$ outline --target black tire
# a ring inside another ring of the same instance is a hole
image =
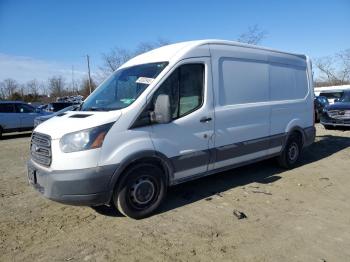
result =
[[[320,121],[320,116],[318,112],[316,110],[315,112],[314,115],[315,113],[314,119],[315,117],[315,123],[319,123]]]
[[[296,133],[292,133],[294,134],[291,134],[287,141],[287,142],[281,154],[278,158],[279,165],[284,168],[290,169],[294,167],[295,167],[300,157],[302,149],[302,139],[300,135]]]
[[[154,213],[154,212],[159,206],[165,197],[167,188],[166,186],[165,175],[161,168],[154,164],[144,163],[140,163],[128,169],[127,170],[119,184],[114,190],[112,202],[113,206],[124,215],[135,219],[139,219],[147,217]]]
[[[2,139],[3,130],[1,126],[0,127],[0,139]]]

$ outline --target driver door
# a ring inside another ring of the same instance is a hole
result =
[[[158,95],[164,94],[169,96],[171,108],[172,122],[165,124],[156,124],[152,125],[151,138],[156,150],[166,155],[171,161],[175,170],[174,175],[174,180],[181,180],[194,175],[202,173],[207,171],[210,160],[209,148],[213,147],[213,141],[214,119],[210,70],[210,58],[198,58],[194,59],[187,59],[179,63],[168,75],[165,80],[158,88],[153,97],[154,102]]]
[[[20,127],[24,129],[34,127],[34,120],[39,114],[35,112],[35,108],[25,104],[16,104],[17,110],[17,115],[20,119]]]

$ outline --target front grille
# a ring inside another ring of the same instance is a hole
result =
[[[350,119],[350,110],[330,110],[332,111],[328,111],[329,118],[330,117],[336,119]]]
[[[50,136],[34,132],[32,136],[30,148],[31,154],[32,159],[36,162],[42,165],[46,166],[50,166],[52,158],[51,151],[51,140]]]

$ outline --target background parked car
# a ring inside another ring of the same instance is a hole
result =
[[[69,106],[76,105],[80,104],[81,103],[67,102],[52,102],[54,103],[49,103],[45,109],[45,111],[52,112],[57,112]]]
[[[324,108],[325,106],[329,105],[329,102],[327,98],[323,96],[317,96],[316,98],[315,96],[314,102],[315,118],[315,122],[319,122]]]
[[[34,119],[39,116],[44,115],[48,113],[35,108],[34,107],[23,102],[15,101],[0,101],[0,138],[2,135],[2,133],[16,132],[21,131],[28,131],[33,129],[34,125]]]
[[[344,92],[345,91],[324,91],[326,92],[322,92],[318,95],[321,96],[326,97],[328,100],[329,104],[333,104],[335,101],[335,100],[339,99],[343,96]]]
[[[56,100],[56,102],[65,102],[78,103],[82,103],[83,100],[83,96],[79,95],[74,95],[76,96],[72,96],[58,97]]]
[[[350,91],[345,91],[340,99],[337,99],[334,104],[326,106],[323,111],[320,122],[327,129],[331,129],[332,127],[341,126],[346,126],[350,127]]]
[[[68,111],[75,111],[78,107],[79,109],[79,105],[72,105],[67,107],[66,107],[52,114],[40,116],[35,118],[34,123],[34,127],[35,127],[53,117],[58,115],[62,115],[64,113]]]

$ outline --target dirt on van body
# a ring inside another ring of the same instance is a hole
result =
[[[215,175],[180,185],[170,189],[166,200],[157,214],[147,219],[135,220],[119,216],[109,208],[98,208],[66,206],[46,199],[27,185],[25,164],[28,156],[29,135],[6,135],[0,142],[0,261],[257,261],[350,261],[350,131],[326,130],[318,124],[316,142],[303,152],[303,157],[299,167],[288,171],[277,167],[274,160],[270,160]]]

